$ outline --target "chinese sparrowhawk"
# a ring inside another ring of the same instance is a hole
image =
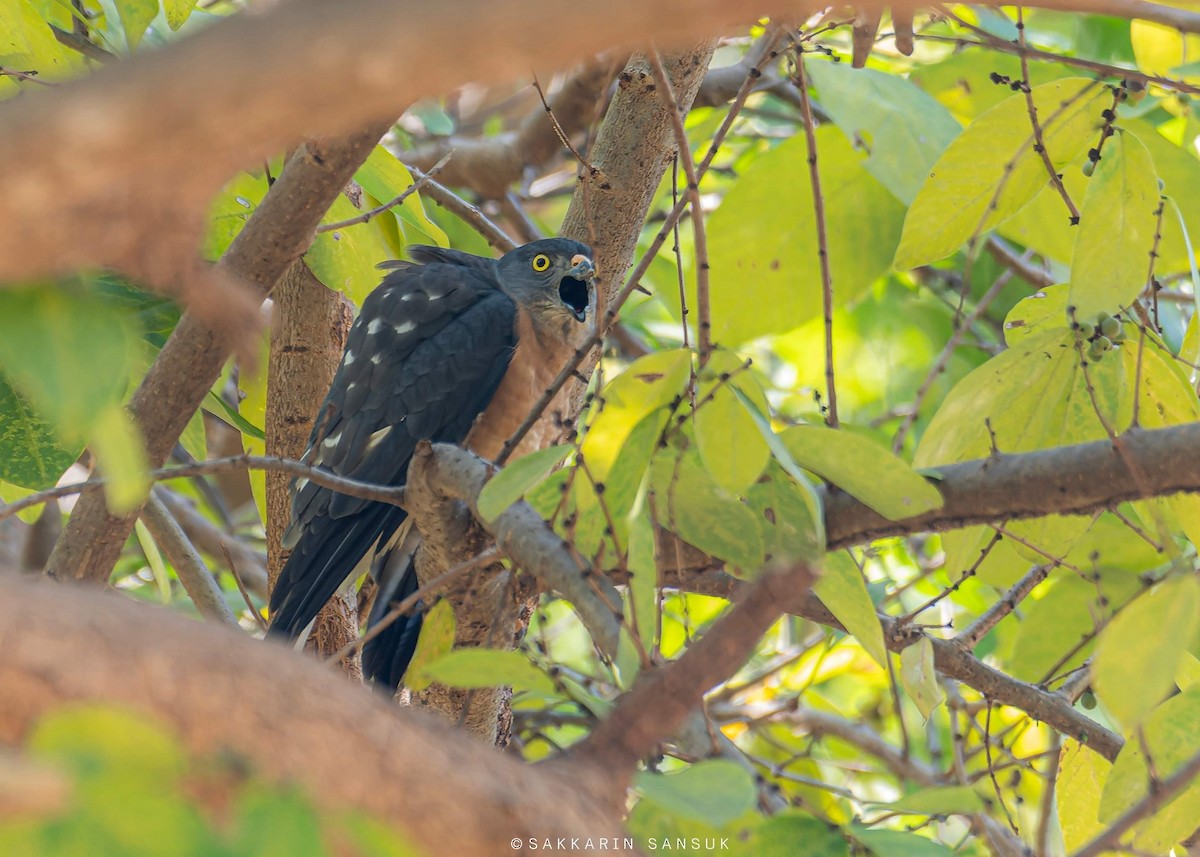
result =
[[[336,474],[379,485],[403,485],[418,441],[462,443],[483,457],[494,458],[588,332],[594,270],[591,249],[576,241],[555,237],[524,245],[495,260],[447,249],[419,246],[409,247],[410,261],[384,263],[391,271],[366,299],[349,333],[342,361],[314,424],[305,460]],[[271,594],[271,635],[295,640],[306,634],[319,610],[372,554],[380,588],[368,627],[418,588],[412,558],[417,535],[403,526],[407,513],[397,506],[350,497],[299,478],[292,485],[292,517],[282,544],[292,551]],[[364,646],[364,673],[379,685],[396,688],[412,654],[420,624],[420,613],[395,623]],[[521,443],[524,449],[538,446],[542,439],[536,430]],[[385,551],[394,551],[400,561],[386,561]]]

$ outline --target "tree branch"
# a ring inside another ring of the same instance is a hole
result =
[[[784,571],[766,573],[756,582],[745,587],[737,603],[676,660],[663,667],[641,675],[634,688],[619,699],[615,710],[569,755],[600,766],[617,776],[631,776],[637,762],[651,754],[659,742],[673,734],[690,711],[700,703],[705,692],[737,671],[746,661],[762,637],[782,613],[782,607],[795,593],[811,590],[815,572],[806,565],[798,565]]]
[[[469,740],[443,722],[416,711],[397,708],[314,661],[221,626],[190,621],[169,610],[82,588],[44,586],[0,574],[0,684],[5,688],[5,703],[0,709],[0,743],[17,744],[43,716],[68,703],[87,700],[119,704],[159,719],[180,735],[189,752],[230,753],[247,760],[255,772],[269,778],[299,782],[323,807],[367,812],[401,829],[425,854],[444,853],[448,842],[460,856],[490,857],[507,850],[510,838],[610,836],[620,829],[621,810],[602,777],[580,767],[534,768]]]

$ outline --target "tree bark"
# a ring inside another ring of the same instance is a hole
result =
[[[325,287],[301,260],[288,269],[273,293],[274,311],[270,338],[265,429],[267,454],[298,459],[303,458],[313,423],[339,365],[353,316],[351,305],[342,294]],[[353,591],[337,594],[319,613],[307,646],[323,658],[332,655],[358,637],[357,599]],[[289,553],[280,544],[291,514],[290,475],[270,471],[266,475],[268,578],[272,590]],[[354,678],[362,679],[361,660],[357,651],[341,661],[343,669]]]

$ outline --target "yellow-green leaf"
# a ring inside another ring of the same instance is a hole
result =
[[[798,465],[824,478],[890,520],[898,520],[927,512],[942,506],[942,497],[936,487],[884,447],[869,439],[848,431],[816,426],[803,425],[790,427],[780,434],[780,438]]]
[[[516,691],[527,690],[543,693],[553,693],[555,689],[554,682],[523,653],[499,649],[467,648],[450,652],[426,665],[423,672],[426,677],[451,687],[466,688],[482,688],[510,686]]]
[[[732,352],[718,350],[713,352],[700,375],[697,393],[697,406],[694,416],[694,430],[699,452],[710,474],[726,489],[736,494],[742,493],[760,476],[770,457],[770,451],[753,418],[734,391],[738,390],[753,402],[762,414],[769,410],[766,397],[752,372],[743,368],[745,362]]]
[[[605,481],[627,438],[644,417],[682,395],[690,374],[692,359],[691,351],[683,349],[648,354],[637,360],[605,385],[599,394],[604,403],[589,425],[581,447],[582,454],[593,477],[598,481]]]
[[[1136,727],[1156,706],[1174,686],[1174,677],[1181,659],[1200,622],[1200,580],[1187,576],[1170,579],[1133,601],[1116,615],[1100,635],[1093,665],[1093,686],[1098,697],[1127,733]]]
[[[1101,796],[1112,765],[1099,754],[1068,738],[1064,743],[1061,751],[1056,789],[1059,822],[1067,852],[1072,853],[1091,840],[1105,828],[1098,819]]]
[[[1194,688],[1167,699],[1144,720],[1143,733],[1159,783],[1200,752],[1200,689]],[[1193,781],[1190,786],[1134,827],[1132,840],[1135,847],[1145,853],[1163,854],[1195,830],[1200,813],[1200,782]],[[1099,821],[1110,824],[1146,797],[1151,778],[1141,741],[1128,738],[1105,782],[1099,808]],[[1167,635],[1160,634],[1160,639],[1176,632],[1173,627]],[[1137,692],[1131,687],[1129,693]]]
[[[900,681],[906,692],[927,721],[934,709],[942,702],[944,695],[938,683],[935,669],[932,643],[928,637],[922,636],[918,642],[905,648],[900,655]]]
[[[433,680],[426,670],[427,666],[443,657],[453,649],[456,632],[456,623],[453,608],[449,601],[442,599],[431,607],[423,618],[419,636],[413,655],[404,677],[405,686],[414,692],[420,692],[429,687]]]
[[[719,208],[708,218],[713,341],[730,348],[760,336],[792,330],[822,312],[822,279],[817,257],[816,225],[805,135],[799,134],[756,158],[726,194]],[[838,129],[826,126],[816,130],[819,169],[827,230],[827,248],[837,301],[847,302],[858,296],[889,269],[904,211],[893,195],[863,167],[863,159]],[[770,226],[764,225],[763,212],[771,212]]]
[[[1150,252],[1154,245],[1159,194],[1154,164],[1144,145],[1133,135],[1119,132],[1110,138],[1103,150],[1103,157],[1090,181],[1083,201],[1073,257],[1068,301],[1078,323],[1095,324],[1101,314],[1112,314],[1132,301],[1146,284],[1150,266]]]
[[[896,268],[907,269],[934,262],[951,254],[974,236],[981,235],[1027,205],[1048,182],[1046,167],[1034,149],[1025,94],[1015,94],[975,119],[943,153],[908,210],[895,260]],[[1095,81],[1079,78],[1066,78],[1035,87],[1032,94],[1037,108],[1046,149],[1056,169],[1071,161],[1097,139],[1101,110],[1106,107],[1111,94]]]
[[[842,551],[826,555],[821,574],[814,585],[814,591],[847,631],[880,666],[887,668],[887,651],[884,643],[882,629],[875,607],[867,591],[861,572],[852,559]]]
[[[566,458],[573,448],[570,444],[562,444],[537,451],[510,462],[487,482],[480,493],[476,508],[483,519],[490,522],[516,502],[535,484],[543,479]]]

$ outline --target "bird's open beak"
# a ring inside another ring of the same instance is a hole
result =
[[[591,259],[581,254],[577,254],[571,260],[572,266],[560,282],[559,289],[560,298],[578,322],[585,322],[590,300],[590,284],[595,275],[594,265]]]

